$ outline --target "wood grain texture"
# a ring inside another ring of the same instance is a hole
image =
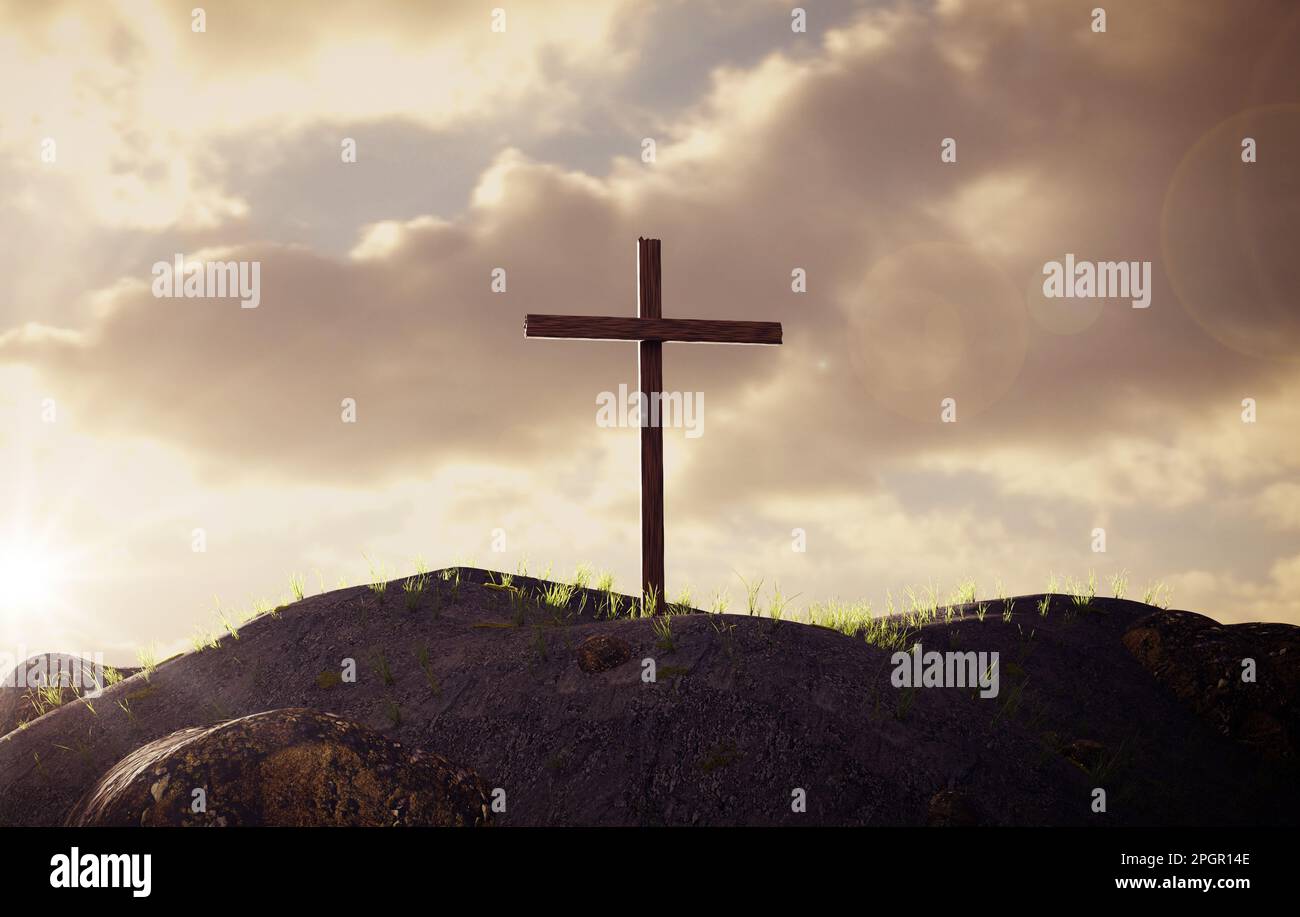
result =
[[[665,587],[663,493],[663,441],[661,425],[643,423],[641,427],[641,493],[643,614],[658,614],[662,607]],[[662,321],[660,240],[640,238],[638,244],[638,321]],[[639,345],[639,365],[640,411],[649,410],[651,394],[663,392],[662,341],[642,339]]]
[[[525,315],[525,336],[531,338],[574,339],[668,342],[782,345],[782,325],[776,322],[694,319],[678,319],[540,314]]]

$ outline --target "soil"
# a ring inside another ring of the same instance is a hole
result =
[[[362,586],[313,596],[248,623],[215,647],[181,655],[124,679],[90,702],[74,699],[0,737],[0,825],[60,825],[102,776],[138,748],[179,731],[294,707],[330,713],[378,732],[416,753],[438,755],[473,774],[502,806],[491,815],[495,825],[1296,825],[1300,820],[1295,735],[1295,680],[1300,658],[1300,628],[1283,625],[1223,625],[1191,612],[1163,612],[1138,602],[1098,598],[1081,610],[1067,596],[1052,596],[1046,616],[1039,613],[1039,596],[1019,597],[1007,622],[999,602],[980,620],[969,605],[915,632],[925,650],[1000,653],[999,695],[982,699],[977,688],[897,688],[891,683],[893,651],[820,626],[757,617],[695,613],[672,616],[667,635],[649,619],[602,618],[603,594],[581,589],[563,610],[520,599],[551,585],[516,576],[512,590],[494,587],[486,571],[462,568],[458,585],[436,573],[410,599],[397,580],[381,594]],[[1257,660],[1256,683],[1238,682],[1242,656]],[[1096,789],[1105,790],[1105,812],[1095,812]]]

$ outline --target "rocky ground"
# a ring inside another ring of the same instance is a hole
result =
[[[182,655],[126,678],[89,703],[74,699],[32,720],[19,689],[1,688],[0,822],[6,825],[94,824],[901,825],[1294,825],[1300,822],[1300,795],[1294,792],[1300,754],[1300,628],[1274,624],[1223,625],[1191,612],[1164,612],[1136,602],[1098,598],[1081,610],[1065,596],[1053,597],[1044,616],[1037,595],[1016,599],[1009,622],[998,604],[981,621],[969,606],[916,632],[926,650],[999,652],[1002,678],[997,698],[966,688],[896,688],[890,650],[819,626],[738,615],[691,614],[671,617],[667,633],[648,619],[601,618],[602,594],[580,590],[563,610],[528,600],[551,584],[516,577],[514,589],[494,588],[483,571],[464,569],[457,581],[434,574],[421,592],[357,587],[311,597],[250,622],[217,646]],[[1105,791],[1106,812],[1092,811],[1098,788]],[[1244,659],[1254,660],[1253,681],[1242,679]]]

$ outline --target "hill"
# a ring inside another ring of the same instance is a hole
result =
[[[998,695],[982,698],[977,687],[895,687],[892,648],[823,627],[742,615],[690,613],[658,620],[603,616],[609,594],[519,577],[503,588],[485,570],[461,569],[431,575],[417,589],[356,587],[314,596],[253,620],[212,647],[175,657],[114,684],[90,704],[76,699],[0,737],[0,825],[60,824],[106,771],[142,745],[183,730],[286,707],[326,711],[473,771],[488,789],[505,790],[500,825],[749,824],[1226,825],[1297,824],[1296,688],[1300,627],[1257,624],[1225,626],[1191,612],[1166,612],[1132,601],[1096,598],[1083,607],[1064,596],[1025,596],[983,615],[963,605],[908,634],[928,651],[999,653]],[[1240,661],[1249,655],[1257,664],[1256,681],[1242,683]],[[1092,811],[1095,788],[1106,790],[1106,812]],[[802,789],[806,812],[791,803]]]

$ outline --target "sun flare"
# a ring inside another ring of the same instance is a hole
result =
[[[0,614],[7,616],[23,616],[49,607],[57,601],[57,588],[62,572],[56,555],[42,546],[17,540],[0,543]]]

